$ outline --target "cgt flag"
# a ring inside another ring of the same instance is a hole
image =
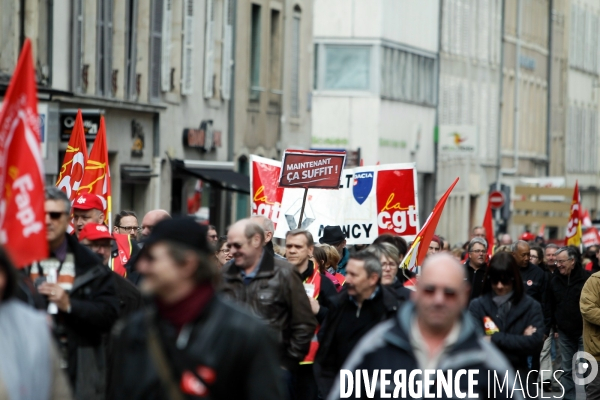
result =
[[[573,198],[571,206],[570,217],[567,228],[566,233],[566,246],[572,245],[580,248],[582,241],[582,232],[580,212],[581,212],[581,199],[577,181],[574,189]]]
[[[491,204],[488,200],[488,203],[486,211],[483,222],[483,227],[486,231],[487,251],[488,257],[491,258],[493,254],[494,248],[494,237],[493,224]]]
[[[458,176],[453,183],[436,204],[422,229],[418,232],[417,236],[403,260],[402,267],[411,271],[415,271],[418,266],[422,265],[424,259],[438,223],[448,197],[459,180]]]
[[[66,152],[56,185],[60,189],[65,192],[72,203],[75,198],[83,178],[85,165],[87,164],[88,156],[81,110],[78,110],[74,126],[68,143]]]
[[[110,228],[111,214],[111,187],[106,138],[106,133],[104,117],[101,117],[99,130],[94,143],[92,150],[85,166],[84,175],[76,195],[92,193],[100,196],[103,201],[104,205],[105,224]]]
[[[5,246],[13,261],[19,267],[23,267],[37,260],[48,258],[48,249],[46,237],[44,198],[44,175],[41,155],[35,74],[32,61],[31,41],[27,39],[24,45],[5,97],[3,107],[0,112],[0,244]]]

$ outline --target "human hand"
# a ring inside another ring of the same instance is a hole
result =
[[[317,300],[312,297],[309,297],[309,300],[313,314],[316,315],[317,315],[320,309],[320,306]]]
[[[523,335],[528,336],[532,336],[537,330],[536,328],[531,325],[527,327],[524,332]]]
[[[68,293],[58,284],[54,283],[49,283],[45,282],[38,287],[38,291],[40,294],[48,296],[48,300],[56,305],[60,311],[66,312],[70,307],[70,301]]]
[[[554,338],[557,339],[559,338],[559,336],[558,332],[555,332],[554,334]]]

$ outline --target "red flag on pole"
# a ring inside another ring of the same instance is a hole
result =
[[[446,202],[451,192],[459,180],[458,176],[453,183],[436,204],[426,222],[418,234],[407,254],[404,259],[402,267],[413,271],[418,266],[422,265],[424,259],[425,259],[428,248],[433,236]]]
[[[484,217],[483,226],[486,232],[486,239],[488,246],[488,257],[491,257],[493,255],[494,241],[493,220],[492,215],[492,211],[490,202],[488,201],[486,212]]]
[[[567,228],[565,241],[567,246],[572,245],[580,248],[582,241],[582,233],[580,211],[581,213],[581,206],[580,193],[578,187],[578,183],[576,180],[576,184],[574,190],[571,208],[570,217]]]
[[[78,190],[83,178],[84,173],[84,169],[88,159],[88,155],[86,143],[81,110],[78,110],[74,125],[71,134],[63,162],[56,185],[60,189],[66,193],[72,203],[75,198]]]
[[[7,91],[0,115],[0,243],[5,246],[13,261],[19,267],[23,267],[37,260],[47,259],[48,255],[48,246],[46,238],[44,176],[40,142],[35,74],[30,40],[26,39],[15,70]]]
[[[89,193],[99,195],[103,201],[104,205],[105,224],[110,227],[111,215],[111,187],[109,165],[104,117],[101,117],[99,130],[94,143],[93,147],[86,164],[82,181],[77,192],[77,195],[85,194]]]

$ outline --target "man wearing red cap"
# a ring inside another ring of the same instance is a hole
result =
[[[104,212],[105,208],[106,200],[100,196],[95,194],[82,194],[75,199],[72,206],[73,210],[73,222],[75,226],[76,235],[79,237],[81,231],[86,224],[93,223],[100,224],[104,222],[105,218]]]
[[[110,258],[113,238],[108,229],[104,224],[90,223],[84,226],[79,233],[79,240],[81,244],[87,247],[92,251],[100,256],[104,265],[108,265]]]

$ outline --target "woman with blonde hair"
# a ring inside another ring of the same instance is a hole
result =
[[[399,267],[400,261],[398,249],[393,245],[382,241],[381,243],[369,246],[364,251],[373,254],[380,260],[382,268],[382,273],[381,284],[384,286],[389,286],[400,300],[409,300],[411,291],[405,287],[402,280],[398,279]]]
[[[341,273],[337,272],[337,267],[339,263],[341,258],[339,253],[336,248],[328,244],[321,244],[317,246],[323,249],[327,257],[327,261],[324,267],[326,272],[333,276],[338,283],[339,283],[340,287],[344,285],[345,281],[345,277]]]

